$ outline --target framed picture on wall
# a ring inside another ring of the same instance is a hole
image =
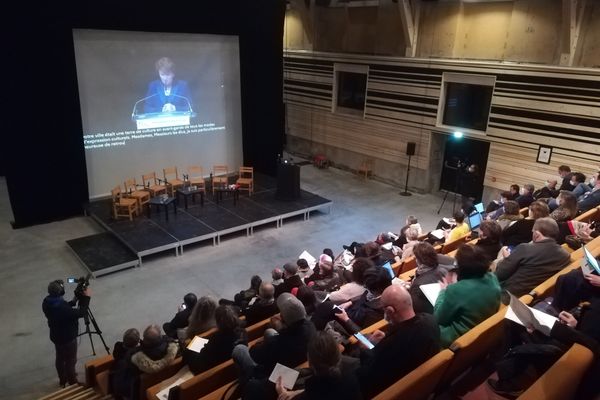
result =
[[[549,164],[551,159],[552,151],[552,147],[540,145],[538,151],[537,158],[537,162],[540,163]]]

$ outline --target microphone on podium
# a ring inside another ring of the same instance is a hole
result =
[[[131,116],[132,120],[135,120],[136,112],[137,105],[141,102],[145,101],[153,97],[159,95],[156,93],[149,96],[143,98],[137,101],[136,102],[134,105]]]
[[[191,103],[187,97],[175,94],[171,94],[171,96],[184,99],[187,103],[188,107],[190,113],[193,113],[193,109],[192,108]]]

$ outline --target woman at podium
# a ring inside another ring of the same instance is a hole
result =
[[[150,82],[146,96],[144,111],[146,113],[175,112],[173,111],[192,111],[189,89],[186,80],[175,80],[175,64],[169,57],[162,57],[155,64],[159,79]]]

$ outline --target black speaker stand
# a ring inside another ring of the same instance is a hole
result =
[[[407,168],[405,186],[404,191],[399,193],[402,196],[410,196],[413,194],[409,192],[408,193],[407,188],[408,182],[410,169],[411,159],[411,155],[409,155],[408,164]]]

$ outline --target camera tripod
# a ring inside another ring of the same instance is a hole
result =
[[[450,166],[446,161],[446,167],[450,169],[455,170],[455,178],[453,194],[453,200],[452,215],[454,215],[455,211],[457,195],[459,184],[459,180],[461,172],[461,166],[463,165],[460,160],[455,167]],[[446,190],[441,204],[437,211],[438,216],[439,215],[447,199],[449,191]],[[462,204],[462,199],[461,202]]]
[[[102,333],[90,308],[88,306],[86,313],[83,318],[86,326],[85,331],[77,335],[79,336],[88,335],[90,340],[91,347],[94,355],[96,355],[95,349],[92,336],[94,334],[98,335],[100,338],[104,347],[108,354],[110,354],[110,350],[105,341],[102,335]],[[90,322],[93,326],[95,330],[90,330]]]

